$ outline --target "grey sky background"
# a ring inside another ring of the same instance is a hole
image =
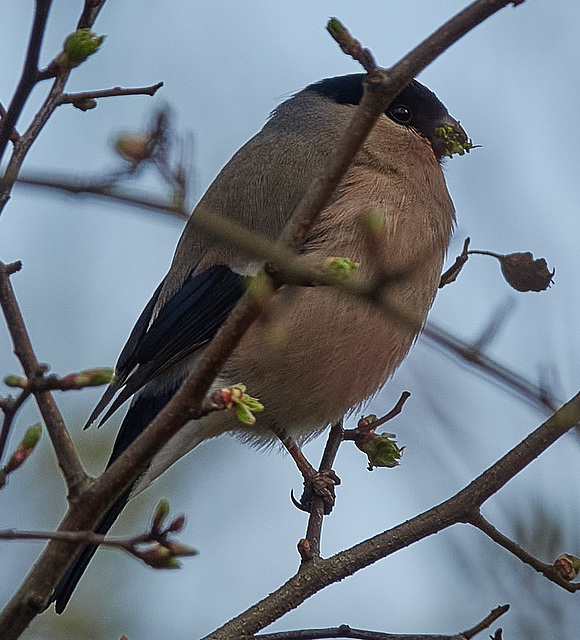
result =
[[[440,292],[430,317],[463,338],[475,339],[498,307],[510,301],[514,308],[488,353],[534,380],[547,374],[564,401],[580,387],[578,265],[580,180],[578,175],[580,6],[567,0],[529,1],[516,9],[507,8],[470,33],[420,75],[481,148],[447,163],[445,172],[459,221],[450,250],[450,263],[469,234],[473,247],[500,252],[531,251],[556,267],[555,284],[547,293],[517,294],[504,283],[495,260],[474,257],[456,283]],[[288,95],[321,78],[360,71],[354,62],[342,54],[323,28],[329,16],[337,16],[388,67],[466,3],[458,0],[425,0],[168,3],[149,0],[107,1],[94,31],[108,36],[101,51],[73,73],[69,91],[166,83],[156,97],[105,98],[89,113],[62,106],[48,124],[30,153],[24,168],[93,175],[121,164],[110,149],[115,133],[142,128],[157,107],[169,104],[178,130],[194,133],[196,201],[233,153],[262,127],[271,110]],[[123,632],[131,639],[190,638],[209,632],[279,586],[297,567],[296,543],[304,535],[306,517],[291,506],[288,491],[300,492],[300,478],[288,457],[254,450],[228,437],[201,446],[136,501],[116,531],[138,531],[145,526],[159,495],[168,496],[174,512],[185,512],[189,523],[181,538],[201,551],[178,572],[154,572],[116,551],[99,552],[63,617],[49,612],[37,619],[25,638],[118,638]],[[139,313],[168,268],[182,225],[177,221],[87,199],[77,200],[17,187],[0,221],[0,258],[6,262],[21,259],[25,268],[12,278],[39,359],[61,374],[99,365],[113,365]],[[342,479],[336,510],[324,524],[323,552],[326,556],[398,523],[450,496],[537,426],[545,416],[444,357],[421,340],[389,385],[370,403],[367,412],[385,413],[405,388],[414,393],[402,416],[388,426],[407,447],[401,468],[367,473],[364,457],[349,445],[342,448],[335,469]],[[577,599],[550,584],[465,527],[457,527],[418,544],[321,593],[277,623],[275,629],[348,625],[394,632],[455,633],[470,626],[499,604],[510,601],[514,610],[501,621],[506,638],[576,637],[580,616]],[[578,437],[568,435],[486,505],[485,514],[509,535],[523,522],[533,544],[548,544],[554,523],[563,551],[580,554],[577,465],[579,461]],[[57,525],[65,509],[65,493],[46,436],[34,457],[3,492],[1,527],[50,529]],[[0,16],[0,102],[8,104],[22,66],[34,4],[2,0]],[[98,472],[113,441],[117,421],[82,433],[82,423],[101,392],[94,390],[56,396],[89,469]],[[8,599],[42,548],[37,543],[0,543],[0,603]],[[41,59],[47,64],[74,27],[83,3],[55,0]],[[0,328],[0,374],[19,373],[5,328]],[[36,88],[19,127],[35,113],[47,87]],[[14,437],[38,417],[32,403],[21,414]],[[322,438],[306,447],[315,461],[323,444]],[[144,179],[145,188],[155,189],[155,181]]]

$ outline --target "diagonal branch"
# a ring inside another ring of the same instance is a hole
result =
[[[34,20],[29,41],[28,49],[24,66],[18,86],[6,112],[0,121],[0,161],[3,156],[7,145],[13,133],[19,117],[32,90],[37,81],[39,55],[50,7],[53,0],[36,0],[36,7]]]
[[[498,461],[451,498],[399,525],[364,541],[327,559],[314,559],[310,562],[302,565],[298,573],[278,589],[240,615],[207,636],[206,640],[224,640],[241,635],[253,635],[296,607],[317,592],[394,553],[416,542],[458,523],[471,523],[473,511],[480,506],[564,434],[580,422],[580,392],[556,413]],[[559,585],[572,592],[576,590],[575,586],[565,581]]]
[[[561,572],[552,564],[544,563],[525,551],[522,547],[499,531],[477,511],[469,519],[469,523],[477,528],[498,544],[543,575],[550,580],[569,591],[574,592],[580,589],[580,583],[573,583],[563,578]]]
[[[81,464],[61,414],[49,391],[35,391],[34,394],[56,453],[58,461],[66,481],[68,490],[73,495],[78,492],[87,480],[87,476]],[[9,270],[5,264],[0,261],[0,302],[13,343],[15,354],[19,360],[27,377],[34,380],[41,368],[33,350],[31,342],[9,278]]]

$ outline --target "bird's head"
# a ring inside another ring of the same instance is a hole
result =
[[[438,161],[455,154],[462,155],[475,147],[458,121],[449,114],[446,108],[433,92],[414,79],[392,102],[386,109],[385,114],[396,123],[412,129],[429,140]],[[363,94],[363,84],[364,74],[353,74],[326,79],[312,85],[308,89],[327,96],[341,104],[359,104]]]

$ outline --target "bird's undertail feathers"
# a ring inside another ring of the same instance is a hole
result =
[[[162,409],[175,393],[175,387],[158,396],[149,396],[142,394],[135,398],[124,419],[120,429],[107,467],[111,465],[121,454],[137,437]],[[58,614],[63,612],[85,570],[97,549],[97,545],[85,545],[76,558],[57,586],[51,597],[50,603],[55,602],[55,609]],[[106,534],[118,517],[130,498],[134,485],[122,494],[107,512],[95,528],[95,533]]]

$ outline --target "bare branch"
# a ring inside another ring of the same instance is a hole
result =
[[[452,635],[422,634],[394,634],[358,629],[343,624],[337,627],[321,629],[307,629],[250,636],[242,636],[241,640],[318,640],[334,638],[347,638],[359,640],[469,640],[482,631],[486,629],[509,610],[509,605],[502,605],[495,609],[479,623],[470,629],[461,633]]]
[[[523,562],[529,565],[553,582],[573,593],[580,589],[580,583],[572,583],[564,578],[559,570],[552,564],[548,564],[541,561],[534,557],[523,549],[515,542],[500,532],[478,512],[475,512],[469,519],[469,523],[477,528],[488,536],[495,542],[517,557]]]
[[[128,88],[123,88],[118,86],[111,89],[100,90],[72,93],[71,94],[63,93],[60,99],[60,104],[74,104],[85,100],[120,96],[143,95],[154,96],[158,89],[163,86],[163,82],[159,82],[148,87]]]
[[[18,132],[14,127],[9,135],[9,140],[14,143],[18,141],[20,137],[19,133]],[[5,117],[6,115],[6,110],[2,104],[0,102],[0,119]]]
[[[279,618],[328,585],[335,583],[411,544],[458,523],[470,523],[473,512],[558,439],[580,422],[580,392],[556,413],[498,461],[451,498],[399,525],[364,541],[327,559],[314,558],[311,562],[302,564],[298,573],[277,590],[217,630],[207,636],[207,640],[224,640],[228,638],[255,633]]]
[[[314,496],[310,506],[310,514],[305,539],[308,543],[308,549],[302,554],[303,560],[311,560],[313,556],[320,556],[320,543],[323,520],[325,513],[325,506],[323,496]],[[319,468],[319,473],[325,473],[330,472],[343,438],[344,429],[342,420],[331,427],[328,437]]]
[[[49,392],[39,391],[34,394],[51,440],[70,493],[74,495],[78,491],[88,478],[81,464],[61,414]],[[28,333],[9,278],[9,268],[0,261],[0,302],[14,347],[14,351],[27,377],[32,380],[37,376],[41,368],[33,350]]]
[[[39,56],[49,11],[52,0],[36,0],[36,7],[34,20],[30,36],[27,54],[24,66],[18,86],[6,112],[0,121],[0,161],[3,156],[7,145],[13,133],[19,117],[32,90],[37,81],[38,65]]]
[[[456,259],[452,266],[442,274],[439,286],[440,289],[449,284],[455,282],[458,276],[469,257],[468,250],[471,238],[467,237],[464,242],[462,252]]]
[[[31,392],[27,390],[23,390],[16,398],[0,398],[0,408],[4,415],[2,426],[0,433],[0,460],[2,459],[12,424],[19,409],[30,396]]]
[[[12,529],[0,530],[0,540],[56,540],[73,544],[84,543],[121,549],[155,569],[170,569],[179,568],[178,557],[197,555],[196,551],[190,547],[170,538],[170,535],[178,532],[182,529],[185,522],[184,516],[178,516],[167,526],[163,527],[163,522],[158,522],[158,518],[156,513],[150,529],[143,533],[132,537],[121,537],[107,536],[89,531],[58,531],[50,532],[28,531],[19,531]],[[160,506],[165,506],[163,500],[157,508],[158,513]]]

